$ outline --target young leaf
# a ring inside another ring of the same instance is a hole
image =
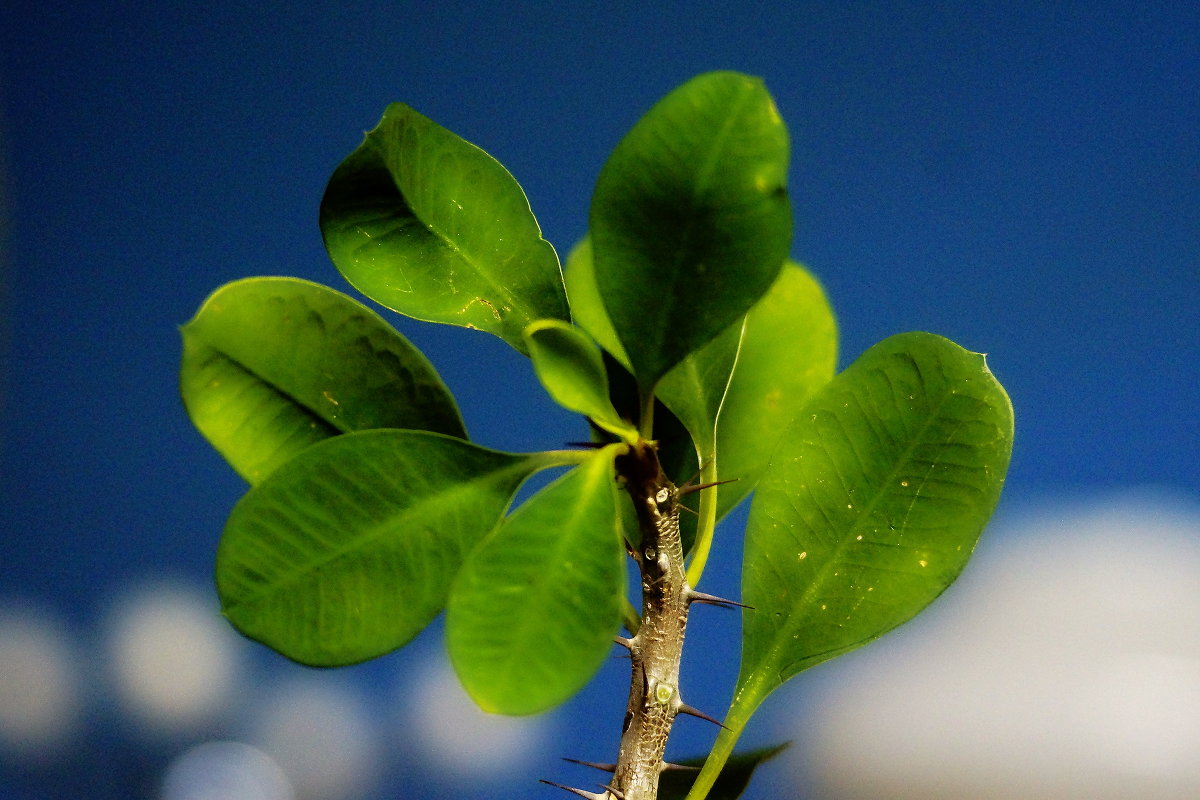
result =
[[[744,614],[742,660],[735,697],[713,751],[718,754],[707,772],[717,769],[750,715],[767,695],[796,673],[867,643],[913,617],[946,589],[962,570],[998,500],[1011,453],[1013,430],[1012,407],[1004,390],[987,369],[984,358],[930,333],[909,333],[891,337],[868,350],[854,364],[816,393],[780,442],[754,497],[746,537],[741,599],[752,607]]]
[[[195,426],[246,480],[253,484],[310,445],[340,433],[373,428],[403,428],[427,430],[463,438],[467,436],[454,400],[427,359],[401,335],[367,307],[325,286],[291,278],[250,278],[228,284],[210,295],[193,319],[182,327],[183,351],[180,380],[182,399]]]
[[[517,181],[493,157],[403,104],[394,103],[387,108],[378,126],[367,134],[363,143],[334,171],[321,205],[320,222],[327,250],[337,268],[351,284],[381,305],[418,319],[476,328],[495,334],[524,354],[523,329],[536,318],[569,319],[558,258],[544,238]]]
[[[531,714],[553,707],[571,697],[588,681],[608,656],[621,620],[624,572],[612,448],[606,448],[528,500],[495,530],[469,557],[453,588],[447,608],[446,639],[451,661],[468,692],[485,711],[508,714]]]
[[[627,370],[631,371],[630,361],[613,328],[596,283],[590,238],[585,237],[569,252],[564,269],[564,280],[572,316],[576,324],[585,330],[598,344]]]
[[[656,390],[657,395],[682,423],[695,447],[700,470],[696,480],[700,483],[713,483],[723,478],[722,467],[718,459],[717,438],[717,421],[738,353],[745,320],[738,320],[714,339],[688,355],[662,378]],[[691,557],[687,575],[689,585],[698,585],[709,554],[717,520],[717,488],[699,494],[695,535],[689,540],[685,540],[685,550]]]
[[[216,581],[224,614],[244,634],[301,663],[316,666],[338,666],[365,661],[405,645],[442,609],[451,583],[465,556],[501,518],[517,488],[532,472],[555,463],[544,454],[516,455],[493,451],[441,434],[402,430],[375,430],[344,435],[313,445],[277,469],[236,504],[227,523],[217,552]]]
[[[738,320],[715,338],[683,359],[662,378],[655,393],[671,411],[678,417],[694,440],[699,461],[703,464],[713,461],[717,454],[717,421],[738,353],[743,331],[743,320]]]
[[[806,270],[791,261],[787,263],[766,295],[752,308],[747,317],[734,370],[724,397],[717,426],[716,445],[721,479],[734,478],[734,482],[718,486],[717,513],[719,518],[728,512],[755,487],[780,437],[804,407],[810,396],[833,377],[837,359],[837,330],[832,311],[819,284]]]
[[[602,170],[593,195],[589,222],[597,288],[644,393],[648,392],[670,368],[736,322],[770,286],[787,256],[791,233],[791,212],[784,187],[788,155],[788,133],[761,80],[730,72],[703,74],[673,91],[651,109],[621,141]]]
[[[588,417],[598,426],[627,441],[636,441],[638,434],[636,429],[618,415],[609,397],[608,381],[602,356],[593,342],[577,327],[558,320],[541,320],[530,324],[525,333],[528,350],[536,373],[544,388],[559,405]]]

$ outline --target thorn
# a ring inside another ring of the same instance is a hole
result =
[[[677,709],[677,713],[683,713],[703,719],[713,723],[726,730],[731,730],[720,721],[713,717],[699,710],[682,702]]]
[[[681,497],[695,492],[725,484],[731,483],[737,481],[737,478],[723,480],[699,484],[686,485],[677,489],[677,497]]]
[[[692,482],[698,479],[710,462],[711,459],[706,459],[700,463],[698,469],[695,471],[684,485],[685,486],[692,484]]]
[[[633,639],[624,637],[618,634],[613,637],[615,643],[622,646],[628,650],[632,650],[633,644]]]
[[[688,603],[697,603],[713,605],[724,607],[739,607],[753,610],[753,607],[739,602],[726,599],[689,589],[688,598]]]
[[[678,507],[682,510],[685,510],[698,517],[699,516],[699,512],[695,510],[684,504],[680,503]]]
[[[668,772],[666,771],[679,772],[683,771],[690,772],[699,772],[701,768],[697,766],[669,763],[670,762],[662,762],[660,769],[661,772]]]
[[[596,769],[607,772],[614,773],[617,765],[609,763],[599,763],[575,759],[567,757],[562,757],[564,761]]]
[[[625,796],[623,792],[620,791],[614,787],[610,784],[602,786],[608,793],[613,795],[618,800],[624,800]]]
[[[609,796],[608,791],[604,795],[570,787],[544,779],[539,779],[539,782],[545,784],[558,788],[589,800],[608,800]]]

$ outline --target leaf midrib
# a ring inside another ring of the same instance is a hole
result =
[[[726,117],[701,165],[691,191],[690,204],[694,209],[706,194],[720,158],[735,126],[740,119],[743,108],[754,94],[753,87],[745,85],[739,87],[733,111]],[[678,247],[670,265],[673,282],[677,281],[679,274],[684,266],[685,257],[690,253],[690,242],[702,221],[693,216],[681,232]],[[674,293],[659,293],[663,318],[674,320],[679,305]],[[661,352],[664,339],[669,333],[672,326],[660,326],[658,340],[654,343],[656,351]],[[673,365],[668,365],[663,372],[664,376]],[[723,330],[718,330],[716,335],[720,335]],[[662,376],[655,376],[656,381]]]
[[[855,519],[855,523],[870,513],[886,494],[886,488],[898,475],[899,465],[907,463],[918,445],[923,442],[923,437],[939,417],[940,411],[955,393],[947,388],[917,432],[912,436],[884,481],[879,484],[880,489]],[[824,566],[817,571],[818,577],[812,581],[793,605],[796,610],[809,606],[830,577],[833,569],[853,540],[851,529],[846,531]],[[752,672],[770,666],[778,670],[783,643],[802,627],[796,614],[787,614],[787,623],[780,627],[770,641],[758,666]]]
[[[524,646],[530,641],[547,640],[542,634],[542,624],[536,615],[527,614],[516,624],[512,625],[509,641],[520,641]],[[531,594],[537,594],[536,602],[522,604],[532,608],[544,608],[548,607],[547,598],[553,598],[561,593],[555,590],[559,585],[555,579],[545,577],[542,573],[538,573],[539,580],[535,583],[535,588]],[[592,510],[592,503],[577,503],[573,508],[568,521],[564,523],[564,529],[574,529],[577,533],[575,544],[578,545],[578,531],[586,531],[593,526],[577,524]],[[522,650],[517,648],[508,648],[509,659],[501,658],[495,668],[504,672],[507,682],[511,681],[512,668],[514,661],[519,667],[523,662]],[[579,547],[569,545],[565,537],[559,537],[555,551],[555,555],[568,554]],[[579,497],[588,496],[594,500],[589,486],[583,486],[579,493]],[[588,477],[582,477],[582,481],[593,483]],[[594,580],[591,585],[598,585],[602,581]],[[595,577],[601,577],[591,573]]]
[[[416,221],[437,241],[447,250],[452,253],[476,275],[482,279],[488,289],[493,292],[513,311],[519,311],[525,319],[532,319],[537,315],[530,312],[526,305],[502,283],[498,283],[490,271],[483,268],[473,253],[465,249],[429,220],[427,215],[419,213],[410,200],[409,194],[400,183],[399,177],[391,167],[381,144],[368,138],[379,160],[391,180],[393,185]],[[493,163],[489,166],[497,167],[505,172],[515,185],[515,180],[502,165],[480,148],[465,140],[459,141]],[[543,244],[549,245],[540,233],[531,247],[524,237],[517,239],[521,250],[527,252],[538,249]],[[523,197],[525,207],[532,216],[527,197]],[[523,191],[518,184],[507,188],[515,189],[523,195]],[[463,160],[456,156],[455,160],[460,166]],[[510,263],[514,259],[506,257],[504,264]],[[421,132],[422,137],[427,136],[427,132]],[[442,149],[439,142],[438,149]]]
[[[226,611],[249,606],[257,602],[265,595],[272,594],[308,575],[334,562],[361,550],[376,541],[392,533],[406,520],[410,519],[420,511],[447,498],[473,491],[481,484],[487,484],[490,478],[495,478],[500,487],[504,485],[500,476],[507,477],[507,473],[512,472],[514,480],[520,477],[520,471],[532,467],[526,459],[521,459],[511,465],[483,476],[455,483],[449,489],[428,496],[414,504],[406,506],[397,513],[378,523],[367,527],[363,533],[328,551],[321,557],[305,563],[301,568],[289,570],[281,580],[274,581],[249,594],[235,603],[224,607]],[[300,529],[310,529],[310,525],[303,525]],[[289,521],[295,518],[289,515]]]

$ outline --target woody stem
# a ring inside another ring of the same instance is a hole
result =
[[[683,547],[680,536],[678,492],[674,484],[662,471],[654,445],[643,441],[617,460],[617,468],[633,501],[639,524],[640,542],[632,554],[640,570],[643,604],[641,625],[628,642],[632,664],[630,689],[613,784],[624,800],[655,800],[667,740],[674,720],[682,705],[678,686],[681,655],[688,613],[690,589],[685,574]]]

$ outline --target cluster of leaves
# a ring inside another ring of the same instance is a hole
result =
[[[635,625],[626,597],[624,550],[637,535],[627,497],[618,491],[613,460],[627,447],[652,440],[675,481],[738,479],[702,495],[700,514],[689,524],[689,583],[699,583],[717,521],[755,489],[746,538],[742,598],[747,602],[738,688],[713,756],[692,792],[703,798],[752,712],[772,690],[797,672],[869,641],[913,616],[958,576],[998,498],[1012,445],[1011,405],[981,357],[931,333],[902,334],[880,342],[835,377],[836,328],[818,282],[788,258],[792,215],[785,189],[789,137],[771,98],[758,79],[721,71],[699,76],[663,98],[621,141],[598,177],[587,236],[561,267],[514,178],[489,155],[406,106],[395,103],[333,174],[321,206],[321,229],[334,266],[364,295],[401,315],[487,331],[526,355],[551,398],[590,421],[597,448],[513,454],[471,443],[453,398],[423,355],[373,311],[337,291],[293,278],[250,278],[219,288],[183,329],[182,394],[195,425],[252,486],[229,516],[217,554],[216,579],[224,613],[240,631],[297,661],[325,667],[363,662],[405,645],[444,608],[450,657],[467,691],[486,710],[520,715],[548,709],[571,697],[599,669],[621,624]],[[572,468],[509,513],[513,495],[530,474],[563,465]]]

